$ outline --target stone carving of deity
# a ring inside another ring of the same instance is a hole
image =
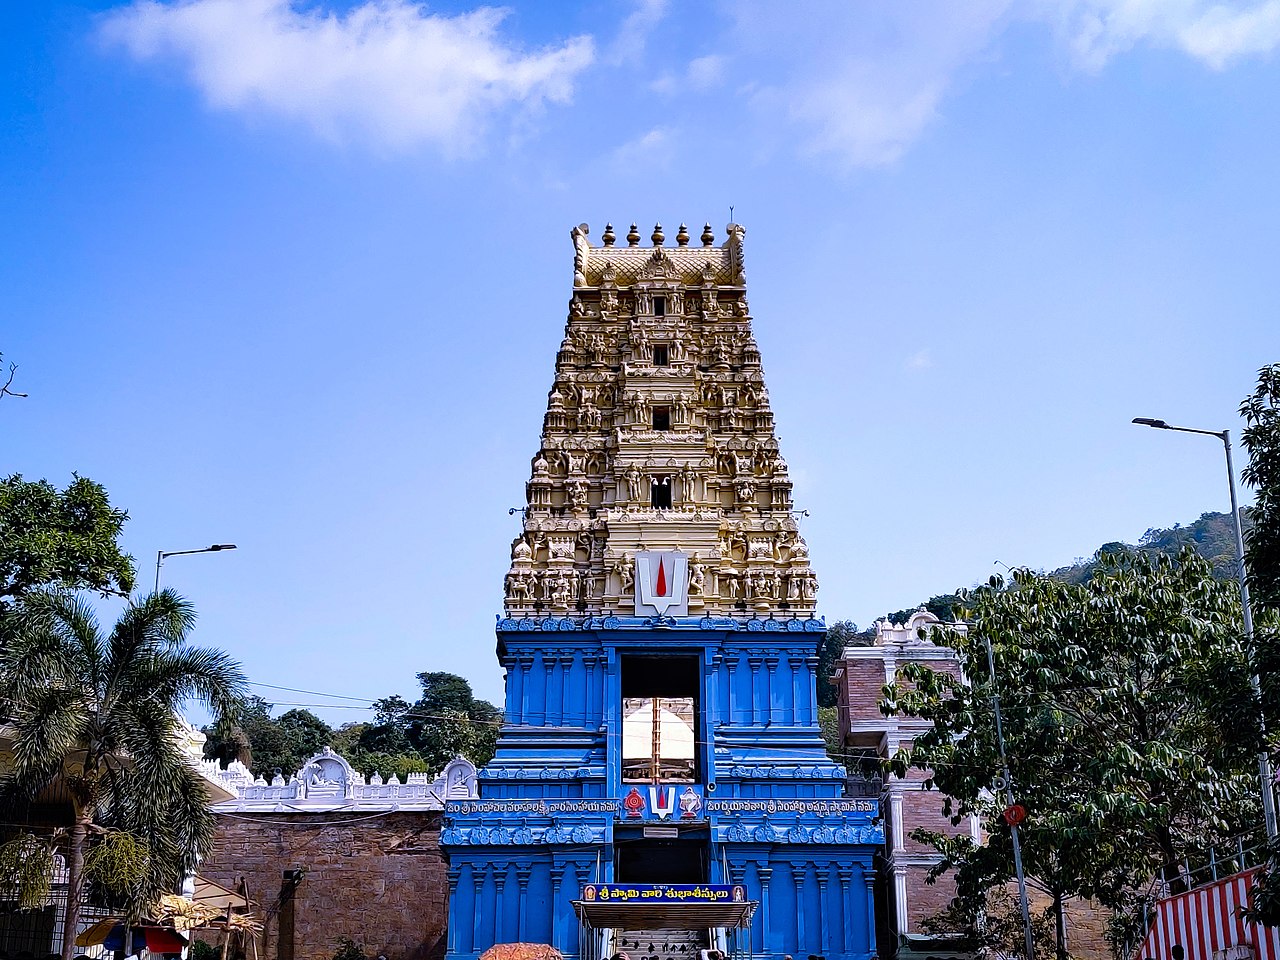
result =
[[[574,509],[585,507],[587,498],[587,485],[585,481],[578,477],[574,477],[566,482],[566,492],[569,506]]]
[[[583,318],[586,314],[585,304],[576,296],[571,300],[570,309],[571,316],[578,318]]]
[[[621,594],[626,595],[634,590],[634,569],[632,560],[624,554],[616,560],[612,568],[613,572],[618,575],[621,585]]]
[[[736,486],[738,502],[748,503],[754,500],[754,483],[749,479],[738,480]]]
[[[677,394],[674,398],[672,408],[675,420],[679,423],[688,423],[689,404],[683,395]]]
[[[681,468],[679,473],[683,498],[687,502],[699,502],[702,498],[698,488],[699,475],[690,464],[685,464]]]
[[[810,571],[802,579],[802,594],[804,599],[808,601],[813,601],[816,597],[816,593],[818,585],[816,576]]]
[[[625,475],[628,491],[628,499],[632,501],[638,501],[642,495],[642,476],[637,466],[633,463],[628,466]]]
[[[701,596],[705,586],[706,575],[704,566],[696,552],[689,562],[689,596]]]
[[[630,336],[633,358],[642,362],[646,362],[650,359],[651,355],[648,338],[643,328],[639,326],[634,326],[631,332]]]

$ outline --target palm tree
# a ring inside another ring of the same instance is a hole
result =
[[[245,681],[239,665],[220,650],[186,645],[196,617],[192,605],[169,589],[133,603],[105,635],[87,601],[66,592],[35,592],[5,618],[6,642],[0,646],[0,699],[8,713],[13,756],[12,769],[0,784],[0,793],[7,804],[52,795],[69,802],[72,821],[63,846],[68,872],[68,901],[62,948],[63,960],[72,960],[85,882],[85,857],[92,837],[108,826],[126,832],[143,843],[147,856],[128,884],[126,899],[131,916],[137,916],[163,893],[174,890],[210,847],[214,822],[200,774],[180,748],[178,710],[188,702],[198,702],[220,716],[244,693]]]

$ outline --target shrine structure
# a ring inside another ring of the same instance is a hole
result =
[[[866,958],[875,953],[872,858],[884,841],[875,798],[845,798],[845,769],[828,758],[819,729],[814,672],[825,625],[815,612],[817,582],[797,521],[787,464],[780,453],[746,295],[742,227],[732,223],[719,246],[709,224],[694,243],[682,224],[671,247],[656,226],[646,248],[634,224],[621,245],[609,225],[596,246],[585,223],[574,229],[573,290],[538,449],[532,459],[521,532],[513,544],[496,650],[506,673],[505,721],[494,758],[478,775],[479,799],[446,802],[441,843],[449,862],[448,956],[472,959],[497,942],[545,942],[580,960],[599,960],[625,950],[633,960],[695,960],[698,950],[716,947],[740,956]]]

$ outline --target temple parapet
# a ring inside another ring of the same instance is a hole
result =
[[[237,798],[213,805],[216,812],[319,812],[333,810],[442,810],[446,800],[476,798],[476,769],[466,758],[456,757],[436,778],[426,774],[410,774],[403,782],[394,775],[386,781],[376,774],[367,779],[352,768],[347,760],[328,747],[311,758],[287,780],[279,773],[270,782],[262,777],[254,778],[243,764],[235,761],[222,771],[219,780],[235,793]]]

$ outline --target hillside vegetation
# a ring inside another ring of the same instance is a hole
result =
[[[1050,571],[1050,577],[1076,586],[1090,579],[1097,565],[1099,556],[1129,553],[1146,553],[1174,557],[1187,545],[1211,563],[1214,576],[1219,579],[1229,579],[1237,574],[1234,533],[1230,515],[1226,513],[1208,512],[1189,525],[1176,524],[1170,528],[1149,528],[1135,544],[1115,541],[1103,544],[1090,559],[1079,558],[1073,564]],[[953,608],[955,593],[932,596],[922,605],[945,622],[954,619]],[[917,608],[910,608],[887,614],[888,618],[895,623],[904,623]],[[1250,528],[1249,509],[1243,511],[1246,535]]]

